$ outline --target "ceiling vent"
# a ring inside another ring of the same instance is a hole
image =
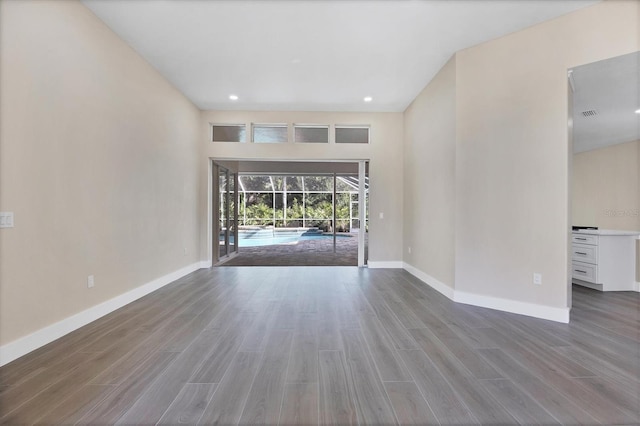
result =
[[[597,115],[597,112],[594,110],[586,110],[588,111],[583,111],[582,114],[585,117],[592,117]]]

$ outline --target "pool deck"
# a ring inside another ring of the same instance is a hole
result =
[[[351,234],[351,237],[337,237],[336,252],[333,252],[333,238],[325,238],[299,241],[290,243],[251,247],[240,247],[238,255],[219,266],[357,266],[357,259],[358,241],[357,234]]]

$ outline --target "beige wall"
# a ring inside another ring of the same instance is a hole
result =
[[[0,8],[0,110],[0,210],[15,212],[15,228],[0,229],[0,345],[9,342],[199,260],[198,184],[200,112],[138,55],[78,1],[2,1]],[[95,288],[87,289],[87,275],[95,274]]]
[[[640,230],[640,141],[630,142],[576,154],[573,161],[572,197],[573,203],[572,209],[574,225],[596,226],[602,229],[629,230]]]
[[[454,287],[454,291],[558,308],[569,306],[568,244],[570,225],[570,145],[568,139],[568,97],[567,70],[576,66],[640,50],[640,7],[638,2],[610,0],[477,46],[458,52],[405,112],[405,224],[405,244],[420,247],[410,255],[405,252],[405,260],[423,272]],[[542,274],[542,286],[533,285],[531,275],[536,272]],[[420,223],[420,216],[435,219],[432,223]],[[453,224],[446,218],[449,213],[455,218]],[[424,197],[413,200],[421,192]]]
[[[210,225],[209,213],[207,208],[209,196],[208,185],[208,158],[214,158],[285,160],[370,160],[369,172],[370,184],[369,261],[402,261],[402,156],[403,124],[402,113],[263,112],[231,111],[203,111],[202,115],[201,132],[201,140],[204,152],[201,161],[201,193],[202,235],[212,235],[208,230]],[[371,126],[370,144],[294,144],[214,143],[210,141],[210,123],[246,123],[248,130],[252,122],[259,123],[288,123],[360,125],[367,124]],[[201,248],[203,260],[211,260],[211,242],[203,240]],[[379,213],[383,213],[385,218],[379,219]]]
[[[454,55],[406,110],[404,114],[404,240],[404,261],[449,286],[454,288],[455,236],[455,205],[456,83],[456,63]],[[411,254],[407,251],[411,246]]]
[[[456,190],[457,200],[456,235],[456,290],[556,307],[567,306],[569,210],[569,182],[570,178],[567,127],[567,70],[576,66],[640,50],[639,3],[634,1],[607,1],[457,53],[457,132]],[[542,286],[531,284],[534,271],[543,274]]]

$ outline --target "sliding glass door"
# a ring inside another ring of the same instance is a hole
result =
[[[218,221],[218,257],[222,258],[226,256],[228,252],[229,240],[229,220],[228,213],[229,215],[228,188],[228,170],[221,167],[218,167],[219,208]]]
[[[215,264],[222,260],[237,252],[237,228],[236,224],[237,210],[237,173],[230,172],[227,168],[214,163],[213,171],[214,185],[214,221],[217,225],[214,237],[213,258]]]
[[[237,173],[230,173],[228,181],[228,208],[227,217],[228,239],[228,249],[229,253],[235,253],[237,250],[237,205],[238,195],[236,190],[237,180]]]

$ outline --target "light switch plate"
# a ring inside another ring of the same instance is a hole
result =
[[[14,227],[14,213],[12,212],[0,212],[0,228],[10,228]]]

